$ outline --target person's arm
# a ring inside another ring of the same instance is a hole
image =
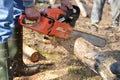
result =
[[[40,14],[38,10],[36,9],[34,5],[35,5],[34,0],[23,0],[23,6],[25,7],[25,11],[26,17],[30,20],[38,20],[40,18]]]

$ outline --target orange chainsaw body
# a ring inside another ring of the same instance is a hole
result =
[[[66,13],[60,9],[58,8],[43,8],[41,12],[41,14],[40,21],[33,24],[31,25],[33,26],[30,26],[26,24],[22,23],[22,22],[25,17],[25,15],[21,15],[18,21],[19,21],[20,24],[25,27],[31,29],[40,33],[52,36],[54,36],[65,39],[69,39],[70,38],[73,31],[73,28],[69,23],[65,22],[60,22],[59,19],[60,17],[66,15]]]

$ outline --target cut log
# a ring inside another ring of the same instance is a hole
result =
[[[25,44],[23,44],[23,54],[27,56],[32,62],[37,62],[40,58],[40,54],[37,50],[33,49]]]
[[[114,63],[115,61],[116,63],[116,59],[112,56],[116,54],[116,55],[119,54],[113,51],[114,52],[101,52],[103,51],[99,48],[101,47],[97,47],[93,45],[89,42],[82,38],[78,37],[76,37],[77,35],[73,36],[71,39],[67,40],[62,40],[58,38],[54,39],[57,41],[55,42],[54,40],[53,45],[60,46],[64,47],[69,53],[69,55],[71,54],[75,54],[76,57],[83,63],[96,73],[100,75],[103,79],[104,80],[113,80],[114,77],[115,79],[115,75],[111,73],[113,72],[110,71],[110,65]]]
[[[103,79],[104,80],[113,80],[114,77],[115,79],[115,75],[111,73],[110,69],[110,65],[115,62],[117,61],[111,56],[110,57],[110,53],[106,53],[102,52],[101,51],[100,49],[94,46],[88,42],[81,38],[77,38],[79,39],[76,39],[74,46],[74,53],[78,58],[79,59],[86,65],[95,72],[99,74],[100,74],[100,75]],[[115,54],[114,52],[113,54]]]

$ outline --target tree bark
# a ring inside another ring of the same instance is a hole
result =
[[[79,59],[91,69],[98,74],[104,79],[102,80],[113,80],[115,77],[115,75],[111,73],[110,69],[110,65],[115,62],[117,61],[111,56],[111,53],[108,52],[109,53],[103,52],[99,49],[100,48],[94,46],[88,42],[81,38],[77,38],[79,39],[76,39],[74,46],[74,53],[78,58]],[[114,54],[116,53],[112,53],[113,54]]]
[[[61,48],[61,46],[65,48],[65,50],[69,52],[69,54],[73,54],[83,63],[96,73],[100,75],[103,79],[104,80],[113,80],[116,76],[113,74],[112,73],[110,70],[110,65],[115,62],[117,61],[114,57],[114,55],[116,55],[120,53],[116,51],[110,52],[111,51],[106,52],[102,52],[101,48],[99,47],[97,47],[93,45],[84,39],[79,37],[74,36],[70,39],[68,40],[58,39],[60,38],[55,38],[56,42],[54,40],[53,45],[60,46]]]

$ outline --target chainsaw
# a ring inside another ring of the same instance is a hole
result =
[[[71,38],[73,34],[77,36],[82,37],[93,44],[93,45],[98,46],[100,47],[105,46],[106,41],[105,40],[105,39],[99,37],[86,33],[79,31],[77,31],[73,29],[77,20],[78,19],[80,14],[80,10],[79,7],[78,7],[74,5],[73,4],[73,9],[69,9],[67,13],[60,9],[59,7],[55,8],[47,7],[48,8],[43,8],[40,13],[41,17],[40,16],[40,20],[38,23],[37,21],[31,25],[31,26],[24,23],[23,24],[23,20],[27,17],[24,14],[19,17],[18,21],[20,24],[21,25],[25,27],[33,30],[46,35],[58,37],[63,39],[67,39]],[[97,41],[96,43],[94,42]]]

